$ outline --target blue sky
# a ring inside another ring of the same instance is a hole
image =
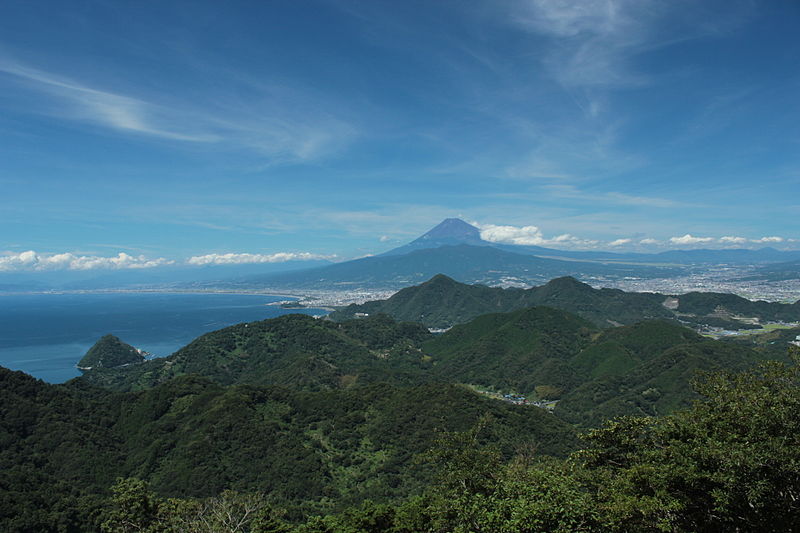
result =
[[[394,1],[210,2],[6,1],[0,8],[0,270],[127,267],[223,261],[267,261],[324,256],[346,258],[377,253],[406,242],[447,217],[458,216],[479,225],[488,239],[571,248],[655,251],[678,247],[800,247],[800,4],[793,0],[756,1],[544,0],[465,2]]]

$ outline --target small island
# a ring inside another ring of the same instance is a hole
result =
[[[99,368],[111,368],[124,366],[143,362],[148,354],[144,351],[136,348],[122,341],[118,337],[108,334],[101,338],[92,346],[78,363],[77,368],[82,371],[87,371]]]

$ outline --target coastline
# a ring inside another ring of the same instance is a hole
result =
[[[313,289],[296,291],[281,289],[249,289],[209,288],[205,289],[193,288],[158,287],[139,287],[135,288],[73,289],[24,290],[16,291],[0,290],[0,298],[7,296],[44,295],[85,295],[144,294],[187,295],[196,294],[269,297],[283,300],[276,302],[269,302],[263,305],[279,306],[288,301],[300,303],[296,309],[315,310],[330,312],[353,303],[359,304],[373,300],[385,299],[396,293],[396,289],[389,289],[367,290],[362,289],[348,290],[327,290]]]

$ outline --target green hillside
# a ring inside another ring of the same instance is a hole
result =
[[[286,510],[294,520],[311,512],[328,512],[368,498],[386,501],[422,490],[434,473],[430,466],[415,463],[415,456],[431,447],[438,431],[464,431],[488,414],[495,421],[493,434],[485,436],[499,445],[508,458],[524,443],[534,443],[543,454],[564,455],[577,446],[573,429],[550,414],[490,400],[458,385],[430,385],[400,388],[382,384],[336,391],[300,392],[283,388],[244,386],[224,387],[197,376],[183,376],[138,393],[111,393],[74,382],[67,386],[46,384],[22,373],[0,369],[0,468],[4,473],[0,482],[0,529],[7,531],[94,530],[88,526],[116,476],[145,478],[163,496],[200,497],[215,495],[226,489],[268,494],[271,505]]]
[[[434,328],[442,328],[466,322],[482,314],[509,311],[516,305],[523,307],[524,290],[493,288],[481,285],[469,285],[460,283],[445,275],[439,274],[420,285],[403,289],[386,300],[371,301],[360,305],[354,304],[331,313],[328,317],[334,320],[345,320],[354,318],[357,313],[374,314],[385,313],[399,320],[415,321]]]
[[[664,415],[689,406],[696,397],[692,391],[691,381],[700,371],[741,370],[750,367],[764,358],[764,354],[749,347],[716,341],[696,340],[688,343],[673,345],[657,352],[652,352],[638,364],[631,364],[626,371],[597,376],[564,395],[556,408],[556,415],[569,422],[584,427],[596,427],[606,420],[620,416],[653,416]]]
[[[796,321],[800,319],[800,301],[793,304],[785,304],[762,301],[754,301],[731,294],[693,292],[680,296],[678,310],[682,313],[687,313],[699,316],[718,315],[724,318],[728,315],[734,315],[746,317],[755,317],[762,321]]]
[[[311,520],[299,531],[319,533],[326,531],[371,531],[418,532],[471,531],[530,533],[546,532],[563,533],[581,532],[616,533],[671,531],[677,533],[745,531],[772,532],[797,531],[800,527],[800,423],[796,413],[800,403],[800,370],[797,365],[770,363],[742,373],[720,372],[705,376],[695,384],[697,401],[689,408],[664,417],[623,417],[583,436],[585,446],[565,461],[550,460],[521,453],[512,462],[504,462],[492,447],[476,442],[482,427],[442,438],[432,453],[447,466],[422,497],[388,505],[365,505],[334,516]]]
[[[690,380],[695,369],[740,368],[768,357],[781,357],[782,347],[741,342],[710,341],[674,321],[650,320],[627,326],[603,329],[572,313],[547,307],[533,307],[506,313],[485,314],[436,336],[417,323],[398,322],[382,314],[336,323],[299,314],[234,326],[204,335],[169,357],[120,368],[91,370],[78,380],[120,391],[144,390],[180,376],[200,375],[220,385],[278,385],[302,391],[336,390],[382,382],[404,387],[429,383],[462,383],[534,397],[562,399],[556,412],[571,423],[593,426],[609,417],[625,414],[665,414],[691,401]]]
[[[507,313],[484,315],[466,324],[457,326],[421,346],[432,358],[432,374],[442,379],[476,384],[486,388],[517,392],[530,396],[546,390],[549,397],[561,398],[554,413],[568,422],[582,426],[596,426],[607,419],[623,415],[663,415],[689,405],[694,398],[690,382],[697,372],[724,369],[741,370],[769,357],[785,358],[786,342],[781,345],[782,353],[749,344],[708,340],[687,328],[669,321],[644,321],[633,325],[601,330],[572,314],[545,307],[538,307]]]
[[[442,385],[402,388],[379,385],[347,390],[299,393],[276,387],[220,386],[196,377],[182,377],[141,393],[109,393],[94,389],[47,385],[21,373],[0,369],[1,431],[0,527],[5,531],[157,531],[168,533],[191,531],[281,531],[285,533],[497,531],[519,532],[742,531],[795,531],[800,524],[796,494],[800,485],[798,416],[800,381],[798,366],[772,363],[742,373],[722,372],[703,376],[695,385],[691,407],[663,417],[623,417],[585,435],[580,450],[562,458],[575,443],[571,430],[541,410],[512,406],[482,398],[463,387]],[[689,345],[703,352],[719,343],[703,341]],[[114,495],[101,485],[121,475],[128,478],[113,483]],[[246,517],[257,509],[260,527]],[[247,526],[234,529],[231,519]]]
[[[549,385],[562,389],[571,388],[579,383],[578,378],[568,365],[569,360],[591,342],[591,336],[597,330],[592,324],[572,314],[546,307],[536,307],[508,313],[483,315],[466,324],[457,326],[447,332],[423,345],[423,350],[431,354],[435,363],[435,374],[447,379],[518,391],[531,392],[538,385]]]
[[[169,357],[148,361],[142,364],[118,369],[100,369],[87,372],[81,379],[94,384],[122,391],[145,389],[181,375],[197,374],[223,385],[235,384],[280,385],[307,390],[317,390],[350,386],[356,383],[387,381],[398,383],[420,382],[414,376],[426,367],[425,359],[417,346],[431,334],[419,324],[398,323],[386,316],[374,316],[366,320],[337,323],[298,314],[292,314],[273,319],[236,325],[203,335]]]
[[[527,289],[511,288],[505,289],[463,284],[441,274],[417,286],[405,288],[387,299],[350,305],[334,312],[329,317],[334,320],[344,320],[365,314],[385,313],[399,320],[418,322],[432,328],[447,328],[487,313],[506,312],[533,306],[547,306],[574,313],[602,328],[633,324],[642,320],[657,319],[677,320],[693,327],[711,326],[732,329],[757,328],[750,319],[755,318],[762,323],[773,321],[800,322],[800,303],[787,304],[748,300],[732,294],[695,292],[675,297],[656,293],[636,293],[606,288],[596,289],[571,277],[556,278],[543,285]],[[668,301],[675,301],[677,309],[666,308]]]
[[[604,330],[601,335],[594,338],[592,344],[575,356],[570,363],[582,377],[595,378],[610,375],[621,375],[673,346],[704,340],[701,336],[689,329],[673,322],[663,321],[645,321],[633,325]]]
[[[443,275],[438,275],[423,284],[401,290],[387,300],[369,302],[340,309],[330,315],[332,320],[342,320],[352,318],[358,313],[386,313],[400,320],[417,321],[434,328],[444,328],[464,322],[486,313],[507,312],[528,307],[543,305],[575,313],[601,327],[632,323],[651,318],[669,318],[675,315],[663,306],[664,296],[646,293],[628,293],[613,289],[596,289],[571,277],[556,278],[544,285],[527,289],[505,289],[459,283]]]

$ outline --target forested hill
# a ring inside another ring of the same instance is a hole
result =
[[[95,368],[65,385],[49,385],[18,372],[0,371],[0,526],[7,531],[99,531],[101,521],[110,532],[135,519],[151,524],[142,531],[184,531],[183,526],[156,526],[168,516],[175,520],[186,512],[201,513],[210,500],[230,489],[249,495],[284,522],[304,523],[297,532],[389,531],[384,514],[372,527],[324,528],[318,525],[345,519],[352,510],[324,519],[311,519],[375,499],[383,509],[429,523],[444,520],[446,532],[464,509],[442,510],[474,489],[507,503],[499,487],[531,487],[528,476],[541,474],[530,460],[542,465],[577,448],[576,428],[598,427],[607,418],[620,415],[667,416],[701,398],[689,385],[697,370],[736,370],[750,368],[772,352],[759,347],[708,340],[673,321],[649,320],[622,327],[602,328],[574,314],[547,306],[483,315],[435,336],[423,326],[378,314],[339,323],[298,314],[234,326],[204,335],[168,358],[113,368]],[[620,423],[602,438],[601,447],[620,438],[629,458],[652,437],[636,434],[650,419]],[[598,478],[569,477],[573,463],[555,463],[559,478],[540,490],[580,487],[588,480],[615,480],[616,473],[601,471]],[[118,477],[147,480],[155,495],[119,493],[110,504],[109,488]],[[527,395],[530,399],[559,400],[553,412],[490,398],[496,391]],[[544,295],[552,297],[583,286],[569,279],[552,281]],[[575,493],[599,499],[597,483]],[[436,531],[418,522],[401,531]],[[426,500],[433,507],[406,509]],[[427,452],[440,460],[420,462]],[[632,517],[623,513],[622,532]],[[606,510],[600,499],[588,506]],[[141,509],[159,509],[158,513],[141,515]],[[157,499],[180,496],[183,503]],[[625,480],[618,480],[620,493],[625,495]],[[474,520],[488,520],[483,510]],[[477,288],[496,295],[497,289]]]
[[[763,321],[797,321],[800,317],[800,300],[792,304],[785,304],[762,301],[753,301],[733,294],[719,293],[692,292],[679,296],[678,312],[700,317],[716,315],[722,317],[735,315],[749,317],[756,317]]]
[[[120,368],[102,368],[86,372],[81,379],[93,384],[124,391],[148,388],[178,376],[190,374],[201,375],[223,385],[235,384],[280,385],[305,390],[322,390],[380,381],[402,384],[419,383],[419,373],[430,366],[419,348],[420,344],[432,335],[420,324],[396,322],[386,315],[337,323],[299,314],[290,314],[278,318],[235,325],[203,335],[170,356]]]
[[[583,427],[598,427],[604,420],[623,415],[651,416],[667,414],[689,405],[696,398],[692,391],[691,381],[697,371],[740,370],[777,354],[751,346],[709,340],[674,322],[664,321],[645,321],[629,326],[599,330],[590,323],[568,313],[544,306],[505,313],[484,315],[466,324],[458,326],[424,344],[423,349],[434,360],[433,374],[440,378],[476,384],[484,387],[518,391],[543,399],[558,399],[555,415]]]
[[[505,312],[541,305],[557,308],[577,314],[601,327],[632,323],[651,318],[669,318],[675,316],[662,305],[665,299],[662,295],[646,293],[628,293],[614,289],[596,289],[571,277],[556,278],[544,285],[529,289],[509,288],[505,289],[460,283],[444,275],[440,274],[422,284],[401,290],[388,299],[350,305],[331,314],[330,319],[337,320],[352,318],[358,313],[370,314],[377,313],[389,314],[399,320],[417,321],[433,328],[444,328],[464,322],[486,313]]]
[[[109,334],[99,339],[87,352],[77,365],[80,370],[88,370],[102,368],[110,368],[139,363],[145,361],[144,354],[132,346],[123,342],[116,336]]]
[[[332,320],[345,320],[363,314],[385,313],[399,320],[420,322],[431,328],[446,328],[469,320],[485,313],[505,312],[532,306],[548,306],[574,313],[601,327],[632,324],[642,320],[655,318],[678,319],[687,324],[720,326],[735,329],[752,326],[740,318],[754,318],[764,322],[776,320],[800,321],[800,302],[789,304],[753,301],[732,294],[695,292],[684,295],[672,296],[655,293],[638,293],[606,288],[596,289],[571,277],[556,278],[544,285],[528,289],[510,288],[506,289],[464,284],[440,274],[421,284],[401,290],[388,299],[349,305],[330,314]]]
[[[118,476],[134,476],[147,480],[162,496],[205,497],[216,495],[226,489],[267,494],[270,506],[285,510],[293,521],[316,512],[331,512],[367,498],[387,500],[420,492],[436,471],[414,459],[433,445],[439,431],[466,431],[487,414],[497,423],[481,440],[494,442],[508,458],[523,444],[535,443],[539,453],[563,456],[578,445],[573,428],[540,409],[524,409],[483,397],[460,385],[429,385],[399,388],[383,384],[317,393],[294,391],[285,388],[244,386],[224,387],[197,376],[183,376],[138,393],[113,393],[74,382],[68,385],[50,385],[20,373],[0,368],[0,528],[5,531],[98,531],[98,510],[108,508],[108,490]]]
[[[740,369],[775,355],[775,351],[750,345],[709,340],[673,321],[643,321],[630,326],[602,329],[576,315],[549,307],[533,307],[506,313],[486,314],[435,337],[419,324],[396,322],[385,314],[337,323],[297,314],[234,326],[204,335],[169,357],[123,367],[88,371],[78,381],[121,391],[144,390],[180,376],[198,374],[220,385],[280,385],[308,392],[351,388],[381,382],[400,387],[442,383],[475,385],[486,390],[510,392],[541,400],[560,400],[555,413],[572,423],[584,426],[596,426],[609,417],[627,414],[652,415],[669,413],[692,402],[690,380],[695,370]]]

